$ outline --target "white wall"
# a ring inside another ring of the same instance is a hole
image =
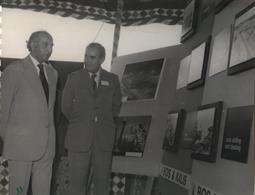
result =
[[[51,58],[52,60],[80,62],[83,61],[84,49],[89,42],[95,41],[99,42],[105,46],[107,53],[106,60],[103,66],[105,69],[110,70],[111,57],[113,41],[114,25],[97,21],[88,20],[86,19],[80,20],[72,18],[67,18],[40,12],[36,12],[27,10],[4,8],[2,10],[2,57],[18,58],[22,58],[27,55],[26,42],[33,31],[40,30],[46,30],[51,33],[54,39],[54,49]],[[118,55],[123,55],[152,49],[156,48],[169,46],[178,44],[180,39],[181,25],[175,25],[172,26],[160,24],[152,24],[133,27],[122,27],[121,32],[120,42]]]
[[[27,55],[26,42],[33,31],[42,30],[46,30],[54,37],[54,46],[51,58],[52,60],[82,62],[83,60],[85,47],[90,42],[94,41],[99,42],[104,45],[107,51],[107,57],[103,66],[108,70],[111,60],[111,56],[113,37],[114,25],[109,24],[98,21],[86,20],[79,20],[72,18],[66,18],[55,15],[51,15],[46,13],[37,12],[25,10],[3,8],[2,15],[2,56],[4,57],[21,58]],[[95,36],[103,23],[103,27],[97,37]]]

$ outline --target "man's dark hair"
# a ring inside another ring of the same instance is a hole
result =
[[[106,52],[105,54],[105,49],[101,44],[96,42],[94,42],[90,43],[87,47],[88,48],[97,48],[98,49],[100,53],[100,57],[103,58],[105,58]]]

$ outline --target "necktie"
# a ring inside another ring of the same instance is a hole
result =
[[[43,64],[39,64],[38,66],[40,71],[39,72],[39,77],[41,81],[43,87],[47,102],[48,104],[49,92],[48,83],[44,73]]]
[[[95,90],[97,86],[96,80],[95,79],[97,75],[94,73],[91,75],[92,87],[93,85],[93,90]]]

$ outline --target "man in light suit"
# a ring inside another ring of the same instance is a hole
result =
[[[88,190],[87,186],[90,167],[93,169],[94,177],[94,195],[109,195],[109,182],[111,170],[112,152],[115,134],[114,118],[118,115],[121,104],[121,97],[120,86],[118,76],[108,72],[101,68],[101,65],[105,58],[105,50],[103,46],[98,43],[92,43],[87,46],[85,56],[83,69],[69,74],[63,93],[62,100],[62,110],[69,122],[67,133],[65,141],[65,145],[68,150],[68,154],[70,174],[70,195],[85,195]]]
[[[0,134],[3,140],[3,157],[8,160],[10,172],[10,183],[9,185],[10,195],[27,194],[28,185],[31,179],[33,195],[49,195],[52,171],[52,164],[55,153],[55,133],[53,116],[53,112],[57,79],[57,71],[50,65],[47,62],[52,52],[53,42],[52,36],[47,31],[37,31],[32,33],[27,43],[27,47],[30,53],[26,58],[14,62],[7,66],[2,75],[1,81],[2,87],[2,95],[1,99],[2,111],[1,125]]]

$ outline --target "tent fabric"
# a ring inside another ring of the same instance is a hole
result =
[[[115,24],[116,21],[118,2],[120,0],[67,0],[69,1],[64,0],[0,0],[2,6],[8,8],[16,8],[25,9],[52,14],[59,15],[63,17],[72,17],[78,19],[84,19],[99,20],[104,22],[109,23]],[[132,0],[132,4],[125,0],[121,16],[121,26],[139,25],[153,23],[162,23],[170,25],[173,25],[181,23],[183,15],[183,9],[185,6],[185,0]]]

